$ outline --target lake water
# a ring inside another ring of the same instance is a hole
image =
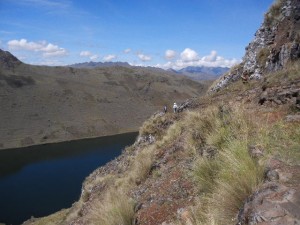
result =
[[[40,145],[17,149],[1,150],[0,153],[0,223],[13,224],[19,224],[28,219],[32,216],[37,217],[45,216],[64,208],[69,208],[80,196],[82,184],[84,180],[92,171],[118,156],[125,147],[131,145],[135,140],[137,133],[129,133],[125,134],[117,135],[112,136],[53,144]]]

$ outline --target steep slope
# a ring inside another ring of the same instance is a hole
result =
[[[204,85],[198,83],[182,77],[176,77],[162,71],[153,71],[146,68],[129,68],[117,66],[105,68],[85,69],[77,69],[69,67],[55,67],[35,66],[23,64],[8,52],[0,51],[1,56],[0,69],[0,102],[1,106],[0,115],[0,148],[20,147],[30,145],[99,136],[114,134],[137,130],[144,120],[157,110],[161,110],[164,104],[170,105],[175,101],[179,102],[191,97],[201,95],[206,89]]]
[[[188,100],[179,106],[179,113],[158,113],[149,118],[140,129],[139,137],[135,144],[125,149],[122,155],[115,160],[96,170],[83,183],[81,198],[70,208],[41,219],[32,219],[23,224],[90,224],[113,225],[119,224],[132,225],[194,225],[229,224],[244,225],[248,224],[269,225],[291,225],[300,224],[300,204],[299,200],[300,190],[300,62],[292,60],[281,69],[268,73],[260,72],[264,79],[252,79],[245,83],[237,76],[228,82],[225,88],[220,88],[209,95]],[[291,8],[290,15],[298,11],[299,1],[285,1]],[[240,65],[239,70],[244,70]]]
[[[180,105],[179,113],[155,114],[144,123],[140,130],[139,137],[135,144],[125,149],[122,155],[113,161],[98,169],[88,176],[83,184],[81,198],[71,207],[44,218],[37,219],[33,218],[23,224],[96,224],[107,225],[126,224],[150,225],[247,224],[274,225],[299,223],[300,165],[300,120],[299,113],[300,101],[296,101],[293,92],[300,96],[300,74],[299,65],[295,65],[280,74],[270,74],[265,81],[250,81],[249,86],[238,82],[230,86],[230,91],[224,90],[213,95],[187,101]],[[282,99],[281,105],[271,103],[260,105],[259,100],[267,82],[267,90],[275,90],[269,93],[270,99]],[[286,92],[282,97],[281,92]]]

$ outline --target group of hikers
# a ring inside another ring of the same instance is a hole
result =
[[[178,108],[177,103],[174,103],[173,105],[173,109],[174,113],[178,112]],[[168,112],[167,111],[167,107],[165,104],[164,109],[164,113]]]

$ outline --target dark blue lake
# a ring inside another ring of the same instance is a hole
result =
[[[16,149],[0,150],[0,223],[13,224],[20,224],[32,216],[37,217],[45,216],[64,208],[69,208],[80,196],[82,184],[84,180],[92,171],[118,156],[126,146],[133,144],[138,133],[128,133],[126,134],[116,135],[112,136],[53,144],[49,144]]]

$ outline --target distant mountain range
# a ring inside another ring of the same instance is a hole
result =
[[[75,64],[69,65],[69,67],[78,68],[88,68],[105,67],[119,66],[126,67],[131,67],[129,63],[125,62],[94,62],[90,61],[90,62],[77,63]]]
[[[225,73],[229,71],[230,68],[226,67],[207,67],[203,66],[199,67],[190,66],[179,70],[175,70],[171,69],[168,71],[170,71],[187,76],[195,80],[214,80],[216,79]]]
[[[179,70],[169,69],[167,71],[178,74],[186,76],[194,80],[214,80],[218,78],[229,70],[231,68],[225,67],[210,67],[200,66],[202,67],[188,66],[190,67],[183,68]],[[103,67],[107,67],[120,66],[129,68],[135,66],[131,66],[129,63],[125,62],[94,62],[90,61],[92,62],[88,62],[73,64],[68,66],[75,68],[90,68]],[[156,67],[148,67],[153,69]],[[160,70],[159,68],[156,69]]]

